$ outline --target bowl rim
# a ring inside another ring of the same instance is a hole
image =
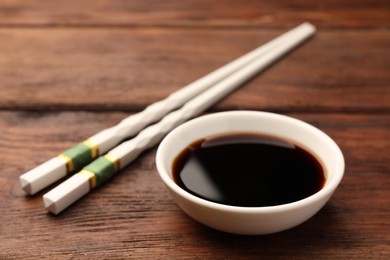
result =
[[[301,120],[285,115],[269,112],[245,110],[236,110],[234,111],[226,111],[203,115],[182,124],[171,131],[162,141],[157,149],[156,160],[157,171],[164,184],[172,191],[181,197],[185,199],[201,206],[227,212],[232,212],[250,214],[269,213],[273,213],[285,211],[293,209],[298,209],[322,200],[323,199],[331,196],[343,178],[345,167],[345,161],[341,150],[332,138],[319,129]],[[274,117],[277,119],[284,120],[310,130],[313,134],[327,142],[333,150],[338,161],[334,170],[335,172],[330,181],[326,183],[322,189],[310,196],[300,200],[284,204],[271,206],[253,207],[236,206],[217,203],[200,198],[186,191],[176,184],[169,174],[162,159],[164,154],[164,150],[176,133],[183,130],[181,129],[192,127],[202,121],[231,116],[248,116],[246,115],[264,117]]]

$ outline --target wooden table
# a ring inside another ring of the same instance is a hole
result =
[[[390,2],[385,0],[329,1],[221,1],[102,1],[39,1],[0,1],[0,138],[1,156],[0,179],[0,259],[71,259],[133,258],[141,259],[193,258],[197,259],[234,258],[365,258],[390,259],[390,249]],[[57,216],[46,213],[41,198],[47,189],[34,196],[26,196],[19,186],[19,175],[103,129],[112,126],[128,115],[141,111],[147,105],[163,98],[174,91],[304,21],[310,21],[319,28],[313,39],[243,86],[207,112],[245,109],[275,112],[295,117],[315,125],[330,135],[340,146],[346,158],[346,174],[336,193],[321,211],[304,224],[284,232],[263,236],[241,236],[222,233],[208,228],[187,217],[174,203],[157,175],[154,161],[156,149],[149,150],[108,184],[91,193]]]

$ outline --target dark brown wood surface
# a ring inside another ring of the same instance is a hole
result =
[[[323,258],[390,259],[390,1],[335,1],[122,1],[0,1],[0,194],[0,259],[124,259],[193,259]],[[290,230],[266,236],[237,236],[209,229],[187,217],[174,203],[157,175],[154,160],[156,148],[149,150],[106,185],[92,192],[56,217],[47,213],[43,207],[42,196],[49,188],[33,196],[26,196],[19,185],[19,176],[25,172],[102,129],[112,126],[128,115],[139,112],[147,105],[165,97],[174,91],[304,21],[309,21],[319,27],[315,37],[211,108],[207,113],[229,110],[246,109],[276,112],[295,117],[310,123],[326,132],[340,145],[346,160],[345,176],[336,193],[322,210],[307,222]]]

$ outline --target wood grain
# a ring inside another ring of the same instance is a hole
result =
[[[0,0],[0,144],[0,259],[260,259],[290,258],[305,259],[390,259],[390,166],[390,50],[390,2],[383,0],[349,0],[213,1],[101,0],[69,1]],[[49,188],[34,196],[26,196],[19,186],[18,179],[21,174],[104,128],[114,125],[128,115],[139,111],[149,104],[165,97],[174,91],[304,21],[312,22],[319,28],[315,37],[210,109],[207,113],[236,109],[275,111],[307,121],[326,132],[340,145],[346,160],[346,169],[343,181],[327,205],[310,220],[293,229],[267,236],[237,236],[214,231],[190,219],[174,203],[157,175],[154,163],[155,148],[148,151],[109,183],[88,195],[56,217],[44,211],[41,197]]]
[[[174,91],[279,35],[284,30],[255,30],[231,31],[227,30],[211,31],[202,29],[189,31],[181,29],[135,29],[90,29],[0,29],[0,37],[5,40],[0,42],[0,50],[3,54],[0,60],[0,109],[17,109],[114,110],[137,111],[152,103],[165,97]],[[390,44],[390,36],[385,30],[336,31],[320,30],[315,37],[240,89],[233,95],[222,102],[219,109],[235,109],[243,107],[275,111],[382,111],[389,112],[390,108],[388,83],[390,79],[390,54],[387,49]]]
[[[249,257],[288,257],[292,255],[302,258],[310,257],[321,258],[337,258],[341,256],[385,258],[389,256],[389,208],[390,198],[389,165],[381,163],[390,160],[390,154],[382,151],[390,150],[389,115],[341,114],[288,114],[317,126],[334,138],[346,156],[346,173],[341,185],[325,208],[307,222],[291,230],[268,236],[236,236],[215,231],[196,223],[179,210],[170,197],[157,175],[154,163],[155,149],[150,150],[108,184],[85,197],[56,217],[45,212],[41,199],[42,192],[36,196],[26,198],[18,183],[18,174],[47,159],[98,129],[106,127],[122,118],[124,113],[59,112],[37,113],[13,112],[0,112],[0,135],[7,137],[1,139],[0,146],[7,152],[2,159],[3,166],[0,181],[0,203],[3,207],[0,222],[1,243],[0,258],[11,259],[28,258],[33,255],[48,258],[68,259],[72,256],[83,259],[109,258],[113,256],[120,258],[170,258],[193,257],[209,260],[215,254],[222,258]]]
[[[356,28],[360,27],[367,28],[390,28],[390,19],[389,15],[390,5],[388,1],[378,0],[335,0],[313,1],[302,0],[294,1],[285,0],[275,1],[265,1],[245,0],[239,1],[217,0],[213,1],[203,0],[197,1],[191,0],[181,1],[135,0],[131,1],[119,0],[110,1],[100,0],[79,1],[75,0],[46,1],[28,0],[0,1],[0,25],[7,26],[130,26],[201,27],[228,28],[257,27],[281,27],[292,26],[305,21],[310,21],[322,27],[337,28]]]

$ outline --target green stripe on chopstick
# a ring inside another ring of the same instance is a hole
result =
[[[99,154],[99,145],[95,144],[89,140],[87,140],[63,152],[62,154],[58,155],[58,157],[64,160],[65,160],[68,173],[80,170],[83,166],[89,163],[96,158]]]
[[[85,167],[83,169],[80,173],[85,174],[82,172],[86,171],[90,173],[93,173],[95,176],[96,182],[95,180],[96,185],[94,186],[98,187],[112,178],[115,173],[119,170],[119,159],[109,154],[100,157]],[[91,184],[91,180],[90,183],[90,189],[94,188]]]

